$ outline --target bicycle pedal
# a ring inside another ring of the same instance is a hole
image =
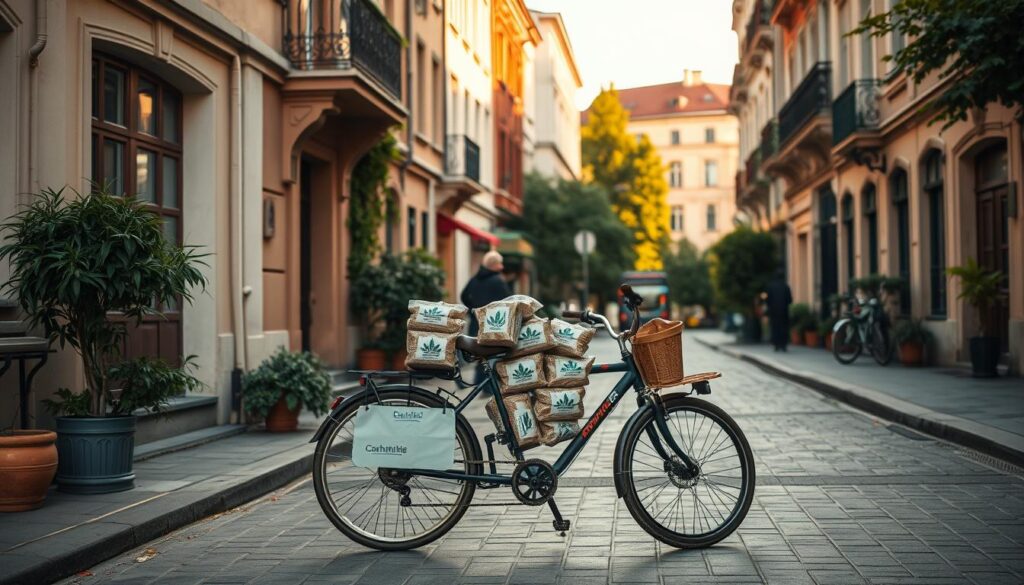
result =
[[[560,536],[564,537],[566,536],[566,532],[570,527],[570,520],[552,520],[553,527],[556,532],[560,532]]]

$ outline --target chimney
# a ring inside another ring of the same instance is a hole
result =
[[[702,70],[696,70],[684,69],[683,85],[688,87],[691,86],[700,85],[702,82]]]

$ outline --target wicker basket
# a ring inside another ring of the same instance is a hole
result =
[[[633,355],[643,380],[649,388],[663,388],[681,384],[684,379],[682,357],[682,339],[683,323],[656,318],[641,326],[632,341]]]

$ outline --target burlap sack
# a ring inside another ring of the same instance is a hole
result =
[[[534,316],[544,305],[532,297],[527,295],[517,295],[519,294],[506,297],[503,301],[508,301],[515,302],[520,304],[520,313],[524,321],[524,322]]]
[[[544,373],[544,358],[540,353],[520,358],[496,362],[495,368],[499,378],[499,388],[502,395],[507,395],[523,393],[538,388],[544,387],[547,383]]]
[[[439,302],[432,302],[416,300],[411,300],[408,306],[411,316],[407,323],[408,329],[423,331],[430,331],[448,333],[461,332],[465,326],[465,320],[468,315],[468,310],[464,305]]]
[[[478,341],[481,345],[489,346],[512,347],[516,345],[521,324],[521,303],[501,300],[493,302],[474,311],[479,324]]]
[[[503,398],[504,405],[509,417],[510,424],[506,424],[502,421],[494,398],[490,399],[485,406],[485,410],[497,429],[504,432],[508,426],[512,428],[516,441],[521,449],[527,449],[538,446],[540,441],[540,435],[539,426],[532,409],[532,402],[528,394],[520,394]]]
[[[549,353],[571,357],[582,358],[587,350],[596,330],[592,328],[566,322],[556,318],[551,320],[554,345]]]
[[[548,354],[545,358],[545,370],[548,387],[559,388],[585,386],[589,384],[589,375],[595,360],[594,356],[579,358],[572,358]]]
[[[457,366],[456,349],[456,344],[458,333],[447,334],[443,333],[416,331],[410,329],[407,333],[407,350],[406,367],[416,369],[453,369]]]
[[[581,418],[584,413],[583,399],[585,395],[585,387],[561,388],[537,389],[534,394],[534,413],[539,421],[547,422],[559,420],[575,420]]]
[[[540,430],[540,439],[543,444],[547,446],[553,446],[561,442],[569,440],[576,436],[580,432],[580,427],[578,421],[572,421],[538,422]]]
[[[539,353],[546,351],[551,348],[554,344],[550,321],[549,319],[535,318],[523,322],[515,348],[508,355],[508,357],[517,357]]]

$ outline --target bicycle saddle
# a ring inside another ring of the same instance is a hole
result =
[[[464,335],[460,335],[457,339],[456,347],[465,352],[478,357],[492,357],[506,353],[511,348],[481,345],[476,337]]]

